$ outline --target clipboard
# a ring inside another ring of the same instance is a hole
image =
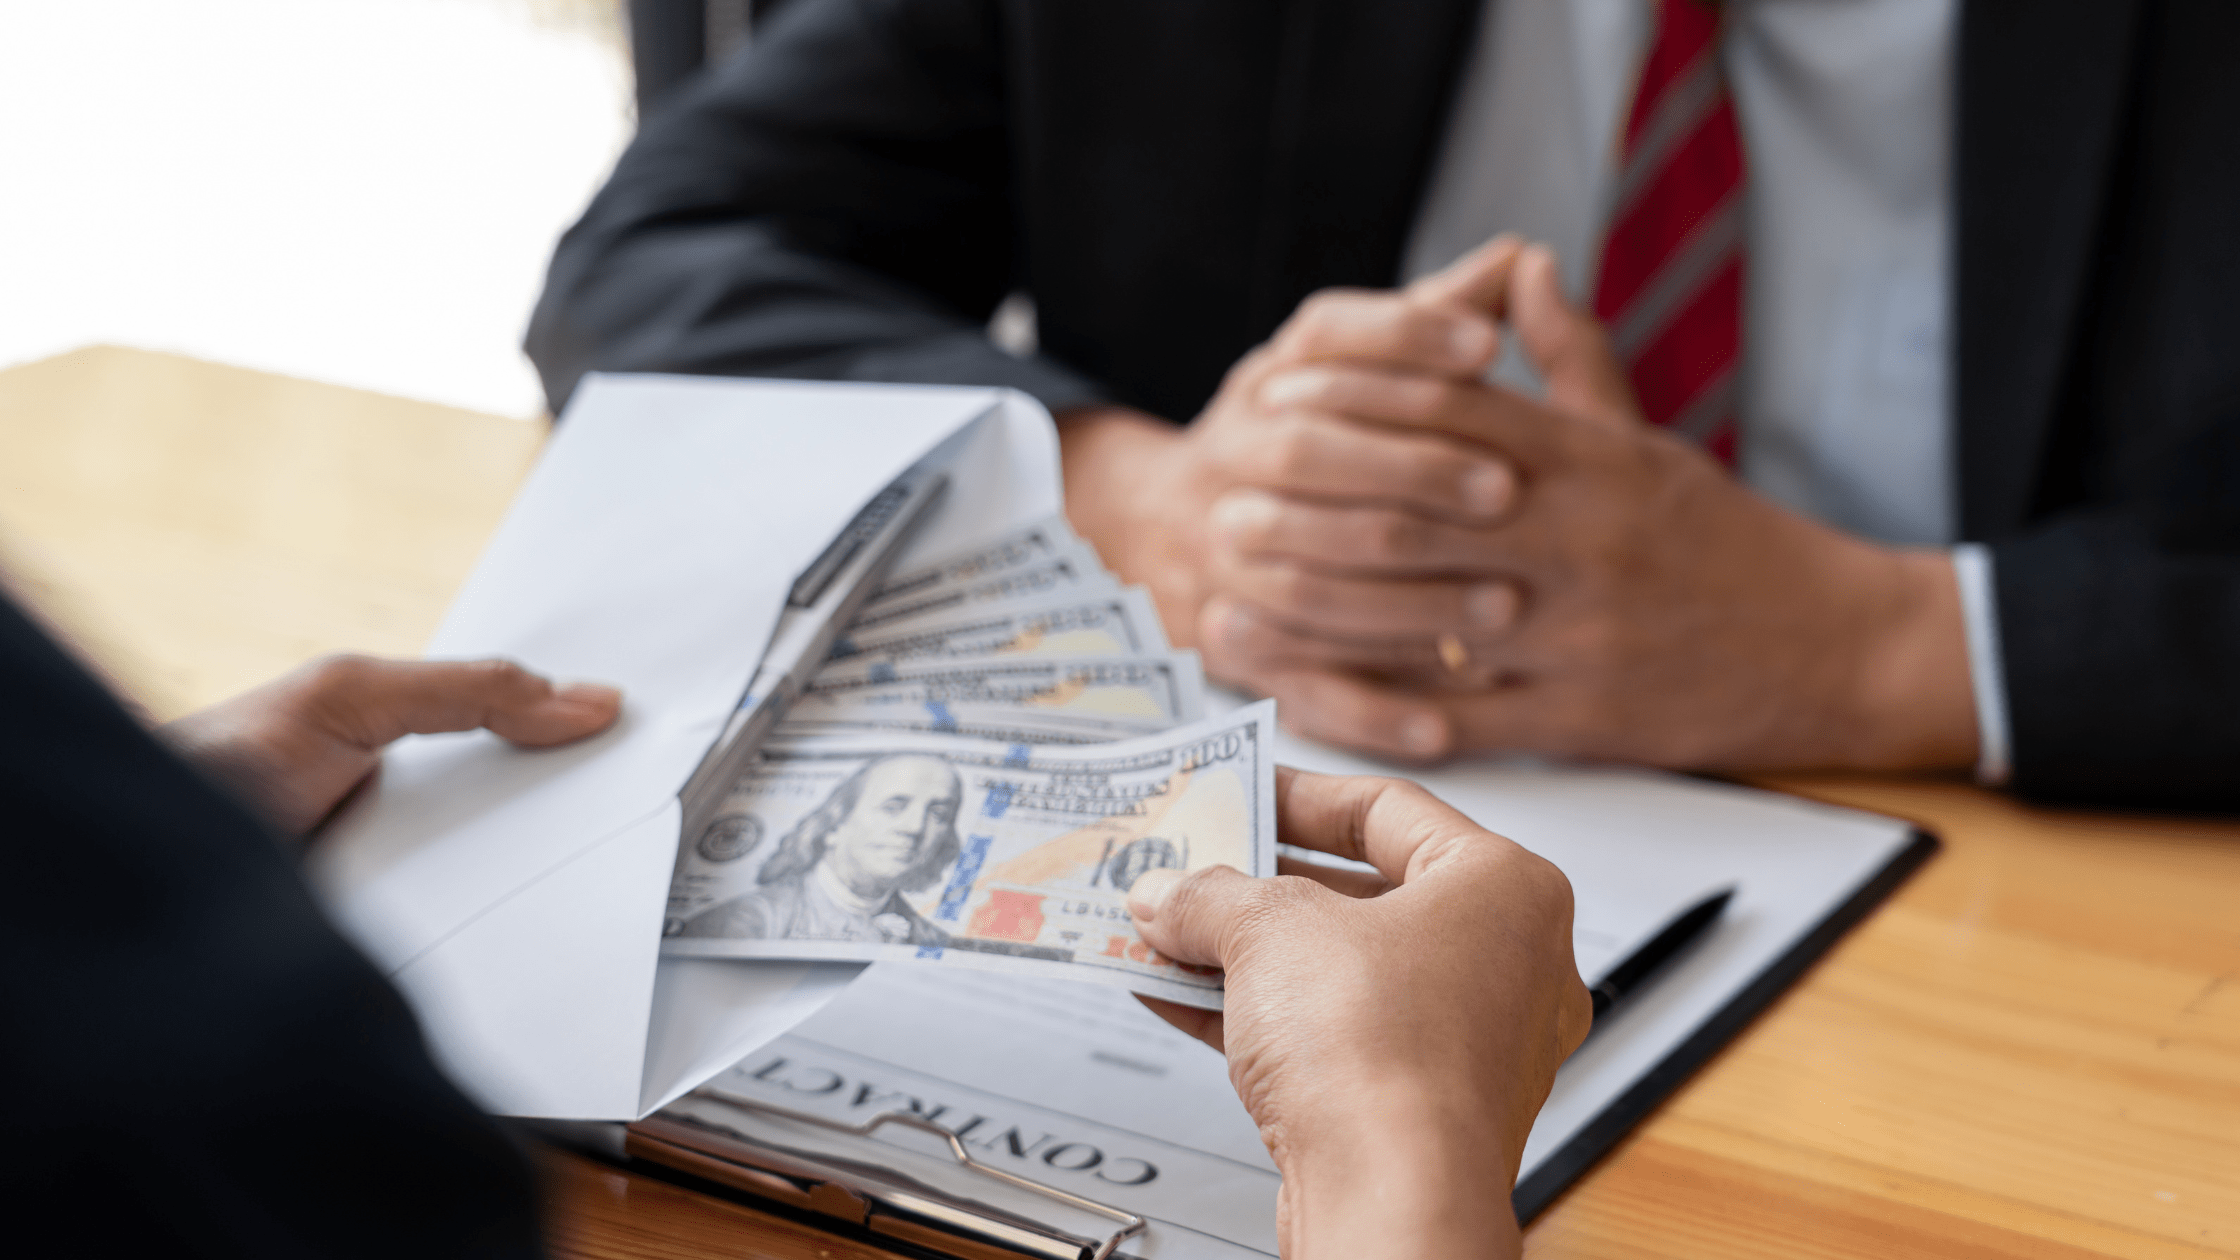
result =
[[[992,1166],[972,1154],[955,1134],[913,1113],[888,1109],[852,1125],[704,1087],[633,1124],[525,1120],[512,1122],[528,1136],[646,1177],[722,1199],[853,1241],[923,1260],[1111,1260],[1123,1245],[1147,1232],[1149,1217]],[[892,1148],[870,1147],[869,1138],[889,1127],[925,1133],[955,1165],[997,1189],[1075,1214],[1076,1223],[1051,1220],[1051,1214],[937,1186],[897,1166]],[[816,1149],[773,1129],[780,1126],[866,1147],[863,1151]]]
[[[927,1260],[955,1257],[965,1260],[1086,1260],[1129,1254],[1127,1244],[1142,1233],[1140,1204],[1117,1205],[1088,1200],[1045,1182],[1012,1176],[975,1159],[945,1130],[911,1113],[883,1111],[852,1125],[743,1096],[718,1081],[667,1110],[587,1142],[579,1134],[569,1144],[612,1164],[857,1241]],[[1599,1100],[1591,1115],[1525,1169],[1511,1196],[1519,1222],[1527,1225],[1599,1161],[1936,852],[1940,842],[1921,828],[1892,820],[1891,846],[1796,937],[1738,985],[1723,988],[1685,1035],[1658,1045],[1650,1068]],[[897,1167],[894,1144],[864,1142],[859,1150],[808,1152],[766,1133],[773,1123],[813,1127],[839,1141],[862,1141],[881,1128],[898,1125],[938,1137],[949,1155],[964,1154],[974,1171],[1014,1187],[1029,1186],[1042,1202],[1073,1211],[1071,1223],[1057,1223],[1050,1214],[931,1187]],[[1692,953],[1678,957],[1638,995],[1654,1000],[1661,984],[1689,984],[1691,971],[1710,961]],[[1629,1009],[1623,1005],[1606,1035],[1627,1036]],[[1084,1225],[1084,1207],[1097,1228]]]
[[[1510,1196],[1519,1222],[1527,1225],[1614,1149],[1625,1136],[1733,1040],[1853,928],[1940,850],[1942,841],[1924,827],[1912,825],[1902,848],[1805,936],[1750,981],[1552,1153],[1522,1175]]]
[[[688,1104],[624,1127],[623,1152],[630,1161],[679,1171],[739,1193],[825,1218],[820,1224],[852,1225],[882,1244],[904,1243],[941,1255],[976,1260],[1108,1260],[1123,1243],[1145,1232],[1146,1217],[993,1166],[974,1157],[956,1135],[915,1114],[889,1110],[853,1125],[704,1089],[687,1097]],[[782,1121],[851,1138],[867,1138],[889,1125],[937,1136],[956,1163],[980,1176],[1109,1223],[1100,1237],[1079,1233],[996,1204],[942,1190],[883,1164],[838,1158],[754,1135],[749,1126],[755,1121]]]

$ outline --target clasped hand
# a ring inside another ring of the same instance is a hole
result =
[[[1442,272],[1395,292],[1331,291],[1312,296],[1270,341],[1241,360],[1197,422],[1181,433],[1108,411],[1069,426],[1067,472],[1077,521],[1127,576],[1151,585],[1171,629],[1198,643],[1214,676],[1278,698],[1287,724],[1325,741],[1416,761],[1474,749],[1515,749],[1688,768],[1959,766],[1973,759],[1976,738],[1956,590],[1944,553],[1883,548],[1815,523],[1754,494],[1691,442],[1644,424],[1600,325],[1565,300],[1548,251],[1501,237]],[[1484,381],[1506,322],[1546,384],[1539,398]]]

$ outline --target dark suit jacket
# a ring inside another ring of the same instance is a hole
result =
[[[86,675],[0,598],[0,958],[0,1006],[7,1014],[0,1069],[11,1093],[0,1113],[0,1214],[21,1232],[43,1221],[74,1255],[152,1257],[533,1257],[540,1253],[536,1195],[525,1157],[434,1068],[411,1013],[378,971],[328,926],[280,843],[258,821],[158,745]]]
[[[1112,399],[1180,420],[1195,415],[1230,364],[1315,288],[1393,284],[1481,0],[793,0],[745,55],[696,83],[650,121],[556,257],[527,341],[556,409],[586,369],[643,370],[1016,385],[1055,408]],[[2240,142],[2240,7],[2229,0],[1966,0],[1959,51],[1956,462],[1964,536],[1993,543],[2018,789],[2048,799],[2216,808],[2240,806]],[[1042,354],[1027,361],[1003,355],[980,334],[990,310],[1014,288],[1036,299]]]

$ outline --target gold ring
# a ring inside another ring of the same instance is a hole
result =
[[[1470,671],[1472,662],[1468,647],[1458,635],[1446,632],[1437,639],[1437,651],[1442,662],[1451,675],[1464,676]]]

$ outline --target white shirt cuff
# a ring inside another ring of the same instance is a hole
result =
[[[1965,543],[1954,546],[1951,552],[1961,606],[1979,735],[1978,781],[1987,785],[2004,785],[2011,772],[2011,741],[2000,647],[1992,558],[1989,549],[1981,544]]]

